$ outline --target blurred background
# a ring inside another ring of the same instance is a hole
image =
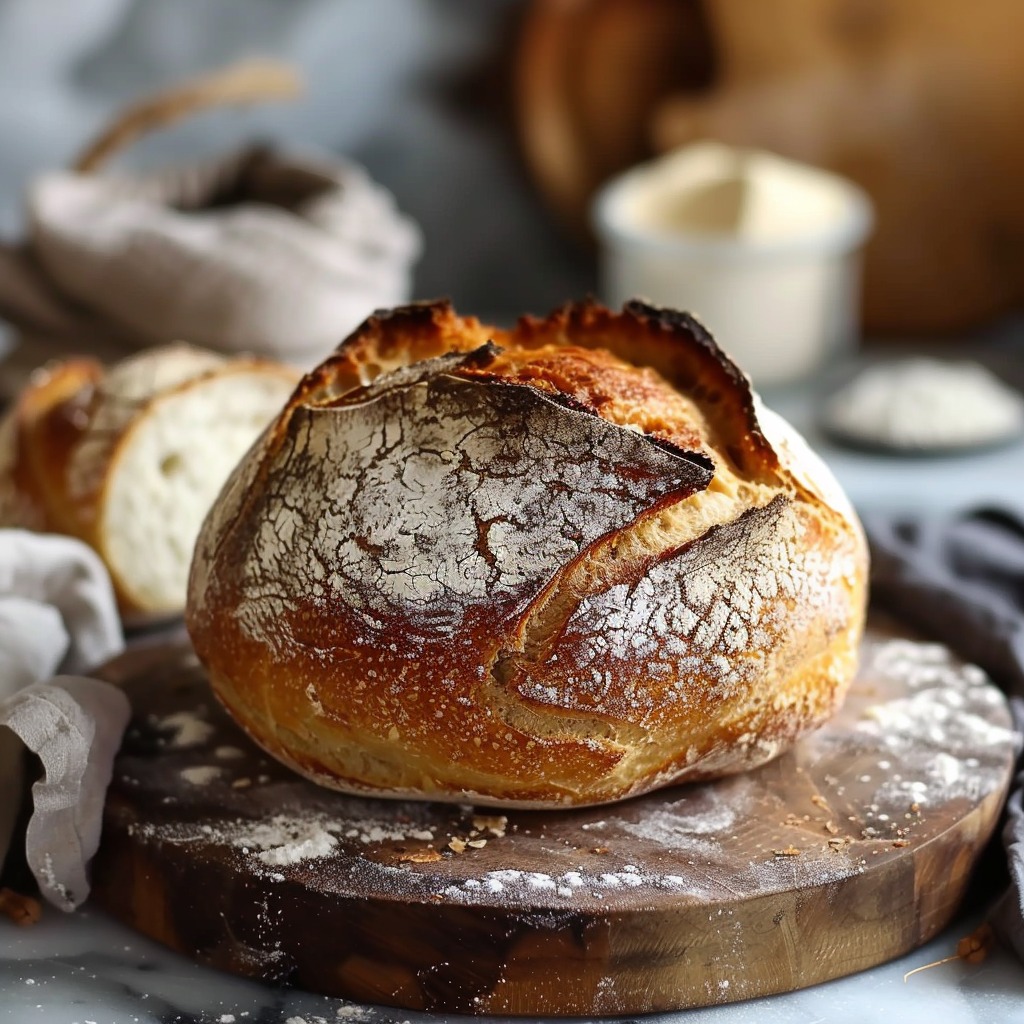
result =
[[[408,293],[414,298],[451,297],[460,311],[507,323],[523,312],[543,313],[571,298],[611,294],[609,253],[635,271],[641,248],[672,249],[674,225],[595,225],[595,195],[626,170],[709,139],[742,153],[755,148],[837,176],[864,196],[872,215],[865,242],[856,241],[845,285],[821,285],[825,337],[816,361],[765,387],[820,398],[853,353],[921,353],[978,359],[1015,387],[1023,386],[1020,309],[1024,299],[1024,140],[1018,125],[1024,86],[1024,5],[1008,0],[846,0],[774,0],[771,5],[726,0],[97,0],[0,0],[0,234],[13,247],[29,233],[25,193],[40,173],[66,167],[131,102],[255,53],[287,61],[305,82],[298,101],[207,111],[139,139],[114,156],[109,169],[125,172],[217,156],[260,139],[292,152],[317,151],[351,158],[389,192],[423,237]],[[731,281],[724,301],[770,326],[776,308],[764,297],[748,302]],[[784,203],[767,191],[771,241],[789,240],[779,209],[801,207],[794,191]],[[747,217],[760,178],[748,165],[724,175],[742,186]],[[721,230],[733,240],[760,244],[754,229],[736,219]],[[810,431],[818,411],[801,406],[792,413]],[[673,303],[701,309],[702,295],[683,294]],[[700,257],[721,283],[719,256]],[[840,328],[832,326],[845,300],[852,308]],[[829,234],[826,215],[814,229]]]
[[[450,295],[461,309],[485,314],[542,311],[595,287],[593,260],[559,229],[526,171],[515,133],[512,71],[524,4],[507,0],[216,0],[0,0],[0,129],[6,142],[0,149],[0,225],[8,238],[24,230],[24,190],[35,173],[64,166],[130,101],[253,54],[279,57],[293,64],[305,81],[305,95],[297,102],[209,112],[139,141],[116,160],[119,167],[150,166],[219,154],[253,139],[267,139],[284,146],[343,154],[364,165],[421,227],[425,252],[416,269],[415,294],[420,297]]]
[[[344,154],[363,164],[421,226],[426,243],[414,285],[418,296],[450,294],[461,307],[483,312],[540,311],[597,286],[596,263],[585,237],[586,207],[594,189],[616,171],[691,139],[708,137],[765,148],[850,175],[870,190],[879,211],[867,282],[869,330],[896,332],[971,330],[1024,298],[1024,145],[1016,121],[1024,86],[1024,9],[1010,0],[983,0],[969,9],[951,0],[775,0],[769,12],[729,0],[231,0],[0,0],[0,229],[9,237],[22,230],[24,189],[34,174],[66,165],[121,107],[138,98],[253,53],[277,56],[295,65],[307,85],[300,102],[208,113],[140,142],[118,159],[128,167],[216,154],[253,137]]]

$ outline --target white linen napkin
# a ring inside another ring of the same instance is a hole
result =
[[[124,641],[112,587],[103,564],[89,547],[73,539],[0,529],[0,864],[7,854],[23,794],[25,746],[42,761],[43,775],[32,787],[33,808],[26,836],[27,860],[45,899],[64,910],[74,910],[88,895],[87,866],[99,843],[104,799],[114,759],[129,718],[128,699],[110,684],[76,675],[53,675],[86,671],[124,649]]]

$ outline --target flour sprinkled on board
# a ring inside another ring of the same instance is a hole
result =
[[[372,1020],[373,1016],[373,1012],[369,1007],[356,1004],[340,1006],[336,1011],[336,1019],[357,1022],[363,1022]]]
[[[245,852],[255,849],[257,859],[267,866],[285,866],[329,855],[337,844],[337,838],[320,823],[314,820],[291,819],[281,815],[266,823],[251,824],[248,828],[239,828],[230,838],[231,844]]]
[[[204,786],[208,785],[222,774],[222,770],[220,767],[211,765],[201,765],[199,766],[192,766],[181,770],[180,775],[184,780],[192,785],[199,786]]]
[[[167,715],[153,723],[161,733],[170,733],[166,740],[167,746],[173,749],[185,749],[203,744],[209,740],[214,732],[214,727],[203,718],[200,711],[181,711]]]
[[[717,837],[727,834],[728,830],[749,811],[751,787],[745,775],[721,782],[718,787],[689,791],[680,799],[665,803],[664,807],[635,821],[624,820],[621,827],[627,834],[663,846],[668,849],[695,852],[709,852],[710,844],[717,844]]]
[[[178,844],[201,842],[229,846],[269,867],[284,867],[333,855],[342,839],[362,845],[415,841],[428,842],[435,839],[435,830],[414,824],[402,825],[371,819],[360,821],[351,819],[335,820],[321,813],[277,814],[266,820],[239,819],[200,824],[136,825],[132,831],[151,839]],[[192,785],[204,785],[221,770],[214,766],[198,766],[181,770],[181,776]],[[282,881],[285,876],[269,876]]]
[[[992,707],[1003,700],[979,667],[957,661],[944,645],[890,640],[865,647],[864,660],[868,670],[902,680],[908,688],[909,696],[870,706],[855,728],[861,736],[876,739],[882,760],[900,760],[902,772],[882,777],[871,806],[877,805],[876,814],[904,813],[909,805],[934,806],[959,798],[975,801],[991,790],[1003,769],[1002,758],[970,758],[973,751],[1001,751],[1015,740],[1012,732],[988,720]]]
[[[388,841],[404,841],[410,839],[425,841],[432,841],[436,838],[434,831],[430,829],[422,829],[411,826],[402,828],[370,821],[366,821],[346,829],[345,833],[346,838],[357,839],[364,844],[377,843]]]
[[[603,893],[614,890],[647,888],[669,889],[682,892],[692,891],[690,881],[678,875],[643,872],[638,866],[629,864],[616,871],[595,873],[582,869],[555,875],[542,872],[505,869],[490,871],[479,877],[466,879],[461,885],[449,885],[440,892],[443,897],[461,902],[494,902],[496,898],[513,906],[528,904],[540,894],[553,895],[569,901],[580,891],[599,898]]]

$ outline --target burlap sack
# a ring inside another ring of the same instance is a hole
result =
[[[28,236],[21,244],[0,246],[0,316],[18,328],[18,346],[2,368],[8,391],[23,371],[59,354],[85,352],[114,360],[145,346],[179,339],[230,353],[244,351],[271,355],[304,367],[318,361],[372,310],[409,299],[412,265],[421,250],[418,228],[398,211],[392,197],[359,167],[338,159],[284,155],[260,146],[201,164],[136,175],[90,173],[127,139],[202,106],[268,91],[264,66],[256,76],[235,69],[202,82],[198,102],[196,83],[127,112],[79,162],[75,171],[48,173],[32,183],[27,196]]]

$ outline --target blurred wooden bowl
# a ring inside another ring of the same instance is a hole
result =
[[[703,7],[699,0],[533,0],[527,10],[515,58],[515,103],[522,150],[538,188],[561,222],[579,237],[587,237],[587,207],[594,189],[612,174],[652,155],[650,117],[660,101],[670,96],[698,91],[712,82],[713,62]]]
[[[845,175],[865,188],[875,204],[877,228],[865,254],[864,325],[875,333],[963,332],[1024,303],[1024,139],[1019,125],[1024,69],[1019,53],[1024,33],[1024,5],[1017,0],[990,0],[969,6],[958,0],[775,0],[769,5],[740,0],[533,0],[517,54],[516,98],[523,149],[538,186],[559,219],[578,233],[585,227],[588,202],[596,187],[615,172],[652,155],[701,139],[762,148]]]

